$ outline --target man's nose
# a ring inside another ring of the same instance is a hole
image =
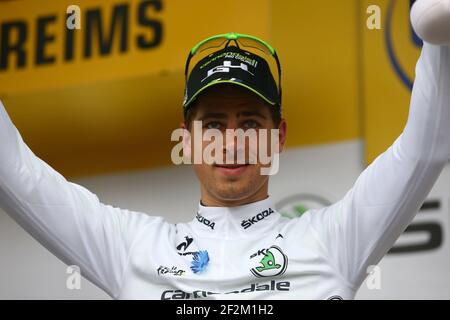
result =
[[[238,138],[237,137],[238,124],[236,120],[235,119],[231,119],[227,122],[227,126],[226,129],[224,133],[224,149],[235,149],[237,145]]]
[[[228,163],[230,161],[236,162],[239,158],[241,161],[245,161],[245,142],[241,141],[239,144],[238,133],[238,129],[239,129],[237,125],[233,126],[228,126],[225,134],[223,152],[226,157]]]

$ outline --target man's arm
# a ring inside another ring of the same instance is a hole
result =
[[[31,235],[65,263],[78,265],[82,274],[113,297],[118,297],[130,250],[137,235],[149,225],[162,222],[161,218],[153,218],[141,213],[124,210],[101,203],[96,195],[79,185],[69,182],[42,160],[35,156],[25,143],[0,102],[0,206]]]
[[[323,243],[324,251],[336,269],[350,284],[355,289],[359,288],[366,275],[367,267],[378,263],[413,219],[450,157],[450,46],[425,43],[416,68],[416,75],[407,123],[402,133],[386,151],[374,160],[372,164],[366,168],[342,200],[326,208],[310,212],[311,223],[319,241]],[[441,1],[450,7],[450,0],[434,0],[435,4]],[[432,23],[436,21],[424,19],[421,23]],[[450,10],[448,10],[446,21],[450,21]],[[447,42],[450,43],[450,33]],[[426,0],[429,4],[434,1]]]

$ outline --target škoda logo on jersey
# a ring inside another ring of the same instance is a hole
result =
[[[242,221],[241,226],[242,227],[245,229],[249,228],[249,227],[258,222],[271,215],[271,214],[275,211],[270,208],[267,209],[249,219],[245,220]]]
[[[278,246],[272,246],[267,249],[262,249],[255,253],[250,256],[250,263],[251,267],[250,271],[257,277],[271,277],[278,276],[284,274],[287,268],[288,263],[288,259],[287,257]]]
[[[210,228],[214,230],[215,224],[215,222],[209,220],[204,217],[198,213],[197,212],[196,218],[198,221],[199,222]]]

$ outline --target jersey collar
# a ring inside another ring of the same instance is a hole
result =
[[[282,216],[275,210],[275,207],[270,197],[260,201],[236,207],[215,207],[205,206],[199,203],[199,209],[195,217],[190,223],[197,233],[213,237],[248,236],[268,232]]]

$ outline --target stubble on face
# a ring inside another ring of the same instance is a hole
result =
[[[242,128],[255,127],[256,131],[260,129],[275,129],[269,108],[259,97],[249,91],[234,85],[218,85],[210,88],[198,98],[192,120],[201,121],[205,130],[211,127],[221,130],[225,137],[225,130]],[[234,206],[261,200],[267,197],[269,176],[261,174],[261,168],[269,166],[260,164],[248,164],[248,144],[246,141],[245,150],[247,164],[236,166],[236,162],[232,165],[222,165],[194,164],[194,170],[201,183],[202,201],[205,205],[226,206]],[[210,142],[203,141],[201,146],[202,151]],[[192,146],[192,154],[198,146]],[[227,152],[224,148],[224,157]],[[195,141],[194,135],[191,141]]]

